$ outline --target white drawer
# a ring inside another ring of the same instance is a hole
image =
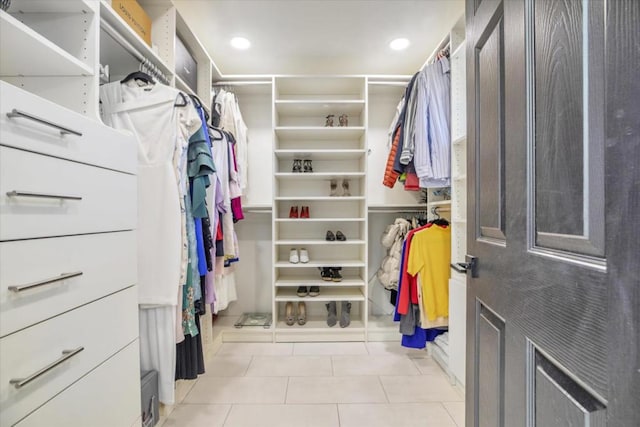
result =
[[[108,170],[6,147],[0,147],[0,241],[9,240],[133,229],[136,225],[137,191],[137,181],[136,176]],[[77,200],[72,199],[11,196],[6,194],[13,191],[46,195],[81,198]]]
[[[14,86],[0,80],[0,144],[25,149],[58,157],[130,173],[135,173],[137,169],[137,138],[131,134],[119,131]],[[7,117],[14,109],[34,117],[52,123],[48,125],[36,120],[23,117]],[[61,134],[61,129],[51,125],[57,125],[82,134],[78,135],[71,133]]]
[[[54,427],[89,426],[94,427],[130,427],[141,415],[140,395],[139,344],[136,340],[104,363],[21,421],[16,426],[25,427],[30,426],[39,427],[43,426]]]
[[[137,244],[135,231],[121,232],[27,240],[0,243],[0,326],[0,338],[16,331],[137,283]],[[10,290],[9,287],[20,287],[70,275],[74,273],[80,275],[21,290]]]
[[[131,287],[122,291],[5,337],[0,340],[0,405],[0,425],[12,425],[56,395],[111,356],[135,340],[138,335],[137,287]],[[9,380],[28,378],[61,359],[63,351],[84,349],[42,374],[31,382],[17,389]]]

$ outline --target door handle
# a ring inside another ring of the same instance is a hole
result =
[[[464,274],[471,272],[471,277],[474,278],[478,277],[477,267],[478,265],[478,258],[470,255],[466,255],[465,260],[467,262],[451,263],[450,265],[455,271],[459,273]]]
[[[56,129],[60,131],[60,135],[71,134],[78,136],[84,135],[80,132],[63,126],[42,118],[33,115],[13,108],[11,112],[6,113],[7,118],[24,118]]]

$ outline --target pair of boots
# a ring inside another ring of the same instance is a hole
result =
[[[303,302],[299,302],[298,305],[297,316],[294,312],[294,306],[293,302],[287,302],[285,308],[285,321],[288,326],[292,326],[296,321],[300,326],[306,324],[306,304]]]
[[[331,179],[330,184],[330,196],[342,196],[347,197],[351,196],[349,182],[350,181],[346,179],[342,180],[341,186],[342,188],[342,194],[339,194],[338,189],[338,180],[334,179]]]
[[[342,328],[348,327],[350,324],[350,315],[351,303],[347,301],[341,301],[341,310],[339,323]],[[325,305],[327,309],[328,313],[327,318],[327,325],[331,327],[335,326],[337,322],[337,304],[334,300]]]

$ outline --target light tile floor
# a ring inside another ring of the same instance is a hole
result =
[[[161,427],[441,427],[464,427],[464,395],[460,389],[452,386],[444,373],[425,351],[411,350],[390,342],[370,343],[298,343],[292,344],[248,343],[225,343],[208,363],[205,374],[189,384],[179,401],[163,422]]]

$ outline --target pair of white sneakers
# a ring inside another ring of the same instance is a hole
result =
[[[301,263],[308,263],[309,261],[309,257],[308,252],[305,248],[301,248],[298,252],[298,249],[294,248],[290,250],[290,253],[289,262],[294,264]]]

